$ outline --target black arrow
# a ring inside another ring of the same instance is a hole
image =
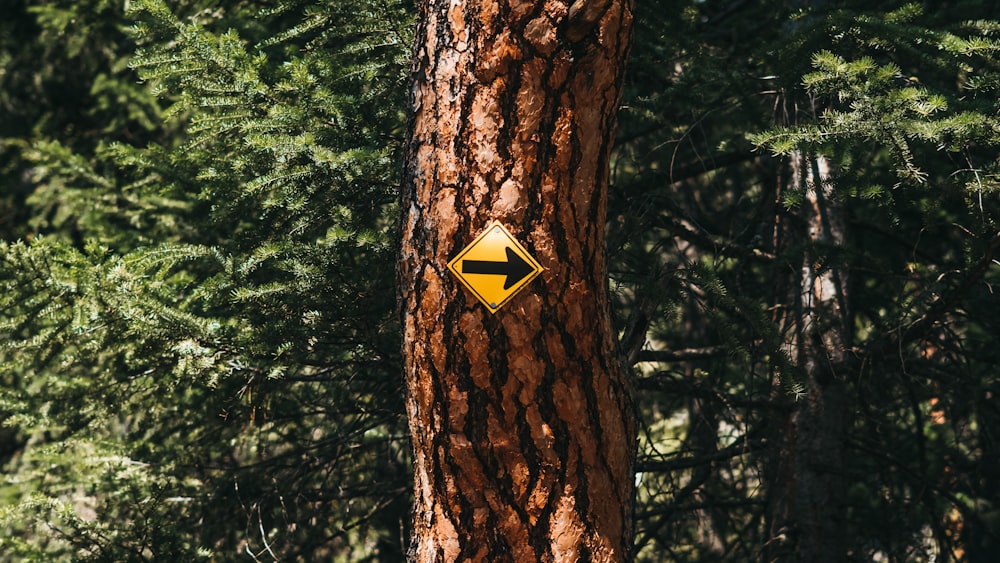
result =
[[[508,289],[533,272],[535,268],[522,258],[510,247],[505,247],[508,262],[499,262],[475,260],[462,260],[462,273],[468,274],[506,275],[504,290]]]

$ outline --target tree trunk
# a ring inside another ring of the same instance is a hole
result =
[[[801,213],[803,232],[792,240],[804,247],[796,300],[797,309],[791,319],[794,342],[790,355],[799,368],[801,395],[779,429],[776,470],[771,474],[769,492],[771,533],[767,545],[767,560],[802,563],[841,562],[846,560],[844,451],[848,412],[847,390],[843,370],[849,326],[846,271],[838,254],[845,240],[845,218],[842,204],[835,199],[828,160],[822,157],[810,157],[797,152],[791,163],[792,181],[804,194]]]
[[[411,118],[401,202],[402,251],[399,275],[407,406],[415,465],[415,514],[410,556],[414,561],[623,561],[629,557],[634,480],[635,426],[630,394],[610,318],[604,250],[606,197],[611,147],[631,24],[629,0],[523,2],[422,0],[411,80]],[[504,225],[545,270],[494,314],[469,293],[446,269],[446,265],[494,219]]]

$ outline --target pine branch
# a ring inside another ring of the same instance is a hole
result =
[[[767,447],[767,440],[761,439],[749,439],[745,437],[736,440],[732,445],[708,454],[694,456],[680,457],[673,459],[640,459],[636,465],[636,473],[666,473],[698,467],[732,459],[763,450]]]

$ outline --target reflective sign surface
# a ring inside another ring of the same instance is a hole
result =
[[[453,259],[448,264],[449,269],[493,314],[505,304],[520,290],[544,270],[504,226],[495,221]]]

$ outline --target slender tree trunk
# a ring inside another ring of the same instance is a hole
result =
[[[982,491],[989,491],[988,496],[993,502],[995,506],[1000,505],[1000,431],[1000,381],[993,381],[983,390],[977,406],[979,442],[982,452],[979,477]],[[1000,521],[992,518],[973,519],[964,527],[962,541],[967,548],[968,561],[975,562],[1000,561],[1000,544],[997,540],[1000,535]]]
[[[723,559],[727,549],[727,542],[717,517],[719,509],[712,506],[712,500],[705,490],[712,485],[713,478],[718,479],[716,469],[707,463],[692,469],[690,483],[699,483],[693,492],[694,504],[705,506],[694,511],[697,529],[698,545],[708,558]],[[687,402],[689,426],[687,442],[692,455],[710,457],[718,451],[719,423],[713,404],[708,400],[691,397]],[[687,377],[692,381],[697,376],[688,368]]]
[[[847,303],[847,273],[838,256],[838,249],[843,247],[845,236],[844,208],[834,197],[829,163],[824,157],[809,157],[799,152],[792,159],[792,181],[805,195],[801,210],[803,232],[792,242],[804,245],[803,260],[798,281],[797,310],[792,320],[795,339],[791,356],[800,369],[801,396],[779,430],[776,470],[771,474],[769,491],[771,528],[767,560],[801,563],[846,561],[844,450],[848,413],[847,391],[843,369],[849,330]]]
[[[20,450],[24,446],[23,441],[19,439],[17,429],[3,426],[2,425],[6,418],[0,417],[0,467],[4,466],[10,458]]]
[[[506,2],[498,0],[425,0],[421,1],[411,84],[411,120],[402,199],[402,251],[399,275],[407,405],[415,463],[415,515],[410,557],[416,561],[624,561],[629,555],[634,481],[635,429],[630,394],[610,318],[604,250],[606,199],[611,144],[631,25],[629,0]],[[492,221],[499,220],[544,268],[544,272],[494,314],[475,299],[446,269],[447,264]]]

